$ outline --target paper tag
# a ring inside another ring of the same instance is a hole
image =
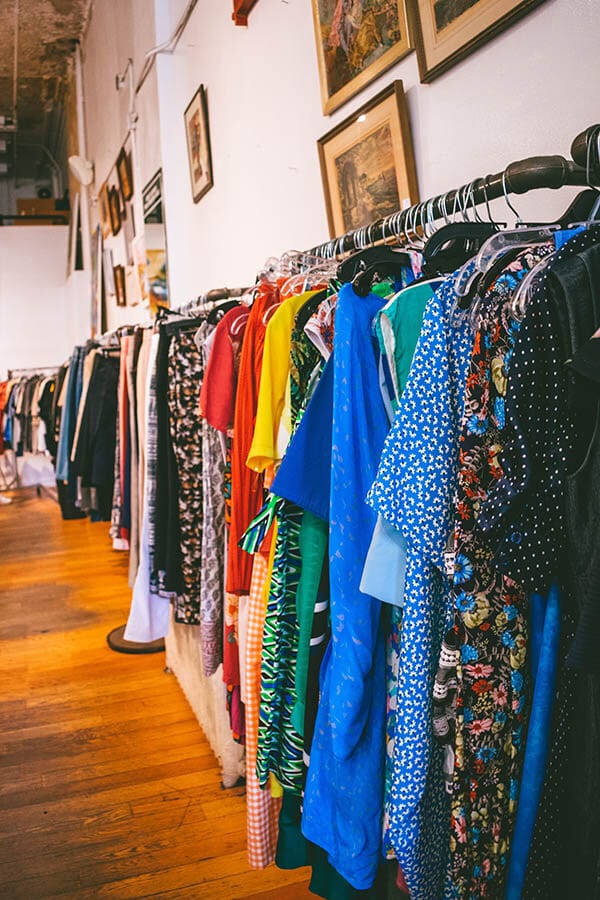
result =
[[[448,550],[444,552],[445,570],[446,574],[450,577],[454,577],[455,567],[455,552]]]

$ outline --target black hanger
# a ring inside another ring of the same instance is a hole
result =
[[[200,317],[188,317],[175,321],[163,322],[162,327],[167,335],[173,336],[185,331],[197,330],[200,326],[206,322],[206,316]]]
[[[302,305],[296,316],[294,326],[296,330],[303,330],[308,321],[319,305],[328,295],[328,289],[323,289],[312,296]]]
[[[213,307],[208,314],[207,321],[211,324],[215,324],[231,309],[238,307],[242,307],[238,299],[231,299],[221,303]]]
[[[587,220],[600,194],[596,189],[588,188],[578,193],[565,211],[555,222],[561,229],[568,229],[570,226],[579,224]],[[527,223],[527,227],[538,225],[542,225],[545,223]]]
[[[407,255],[396,253],[396,259],[374,263],[368,267],[363,271],[358,272],[352,281],[352,285],[356,294],[361,297],[366,297],[371,291],[376,276],[379,276],[380,280],[389,276],[400,276],[402,272],[407,266]]]
[[[492,222],[457,222],[443,226],[429,238],[423,250],[423,258],[422,271],[426,277],[453,272],[475,255],[490,236],[499,230],[497,224]]]
[[[406,266],[411,264],[409,255],[404,251],[384,246],[368,247],[358,251],[342,262],[338,268],[337,275],[339,281],[343,283],[352,282],[357,274],[371,266],[382,263],[398,261],[399,266]]]

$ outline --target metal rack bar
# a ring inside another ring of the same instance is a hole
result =
[[[421,216],[429,222],[442,219],[446,221],[453,211],[483,204],[510,194],[523,194],[529,191],[543,188],[556,189],[566,185],[582,186],[589,185],[592,178],[600,184],[600,172],[597,167],[585,168],[561,156],[542,156],[529,158],[511,163],[501,172],[477,178],[471,182],[380,219],[368,226],[352,230],[312,248],[306,252],[325,258],[337,257],[395,236],[400,239],[408,223],[418,223]]]

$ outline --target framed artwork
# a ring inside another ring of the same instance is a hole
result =
[[[201,85],[186,109],[184,115],[189,163],[193,200],[195,204],[213,185],[211,155],[208,123],[207,102],[205,86]]]
[[[142,193],[142,197],[143,215],[145,223],[160,224],[164,223],[162,196],[162,169],[159,169],[152,178],[144,187]]]
[[[91,237],[91,273],[92,277],[91,306],[91,336],[92,338],[106,330],[106,313],[104,300],[102,264],[103,250],[103,242],[101,228],[99,224]]]
[[[417,202],[418,192],[413,150],[407,109],[401,80],[397,80],[320,139],[318,145],[330,236],[334,237],[371,223]]]
[[[103,272],[105,296],[112,299],[116,294],[114,274],[113,257],[112,250],[109,248],[104,248],[102,260],[103,262]]]
[[[75,270],[83,266],[77,266],[78,244],[81,240],[80,233],[80,194],[78,190],[74,195],[69,225],[68,248],[67,273],[67,278]]]
[[[98,194],[98,212],[103,238],[108,237],[112,231],[110,214],[109,191],[106,181],[101,187]]]
[[[109,207],[109,214],[112,234],[116,236],[119,232],[121,227],[121,213],[119,191],[116,187],[108,187]]]
[[[126,293],[125,270],[124,265],[118,265],[114,267],[114,284],[117,306],[126,306]]]
[[[313,14],[323,109],[324,114],[329,114],[343,104],[411,50],[411,45],[404,0],[312,0]]]
[[[430,82],[545,0],[410,0],[421,82]]]
[[[131,153],[122,148],[117,159],[116,166],[120,190],[124,201],[129,201],[133,195],[132,157]]]

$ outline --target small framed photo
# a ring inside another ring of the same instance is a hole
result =
[[[313,15],[323,111],[326,116],[346,102],[369,83],[411,51],[411,43],[404,0],[312,0]]]
[[[126,306],[127,299],[126,298],[126,290],[125,269],[123,265],[118,265],[114,267],[114,286],[117,306]]]
[[[119,233],[121,226],[121,214],[119,190],[115,187],[108,187],[109,206],[109,210],[111,229],[113,235],[117,235]]]
[[[101,187],[98,194],[98,212],[103,238],[107,237],[111,234],[112,230],[110,214],[109,191],[106,181]]]
[[[133,195],[134,190],[133,186],[132,161],[131,152],[127,152],[123,146],[118,156],[116,166],[120,190],[124,201],[129,201]]]
[[[417,202],[418,192],[411,133],[402,82],[397,80],[361,107],[356,112],[318,140],[318,147],[330,235],[334,237],[354,229],[362,227]]]
[[[416,40],[417,53],[421,82],[430,82],[460,61],[545,0],[410,0]]]
[[[207,100],[205,86],[201,85],[186,109],[184,116],[193,200],[195,204],[213,185],[211,153],[208,121]]]

